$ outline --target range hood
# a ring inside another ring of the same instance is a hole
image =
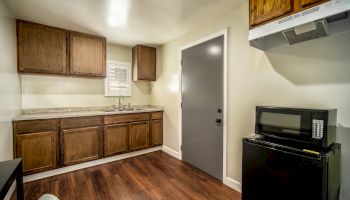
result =
[[[268,50],[277,47],[291,45],[309,40],[333,35],[348,32],[350,31],[350,0],[334,0],[327,2],[303,11],[252,29],[249,32],[249,39],[250,45],[262,50]]]

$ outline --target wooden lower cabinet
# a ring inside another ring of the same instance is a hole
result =
[[[158,146],[163,144],[163,120],[161,119],[157,119],[159,120],[152,120],[151,123],[151,136],[150,138],[151,146]]]
[[[142,122],[136,122],[130,123],[129,138],[129,150],[132,151],[148,148],[149,146],[149,121],[144,121]]]
[[[112,125],[109,125],[104,127],[104,156],[106,157],[116,155],[122,153],[128,152],[129,131],[129,124],[116,124]]]
[[[57,149],[57,131],[45,131],[43,132],[29,133],[25,134],[21,134],[16,136],[16,147],[15,158],[23,158],[23,172],[25,175],[39,172],[57,168],[58,164]]]
[[[150,113],[140,113],[99,116],[84,117],[57,119],[39,120],[19,121],[13,122],[14,146],[14,158],[23,158],[23,171],[25,175],[51,170],[57,168],[94,160],[115,155],[138,150],[145,149],[150,147],[162,145],[163,141],[163,112],[154,112]]]
[[[84,162],[98,159],[102,157],[101,138],[102,138],[101,129],[100,127],[85,127],[87,128],[64,129],[61,132],[61,165],[66,166]]]

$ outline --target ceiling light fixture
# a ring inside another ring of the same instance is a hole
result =
[[[108,0],[107,4],[108,8],[107,20],[107,24],[112,27],[125,27],[127,26],[130,3],[127,1],[129,0]]]

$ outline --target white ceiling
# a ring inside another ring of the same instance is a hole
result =
[[[44,24],[77,31],[105,36],[109,42],[114,43],[131,46],[137,44],[159,45],[172,40],[184,34],[189,31],[195,26],[201,24],[207,20],[218,16],[233,9],[242,3],[242,0],[6,0],[10,8],[17,17],[17,18]]]

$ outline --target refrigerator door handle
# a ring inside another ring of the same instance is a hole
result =
[[[283,150],[279,148],[279,145],[273,145],[269,146],[256,143],[252,143],[252,144],[265,148],[276,151],[282,152],[286,154],[290,154],[303,157],[305,158],[317,160],[322,160],[322,156],[313,154],[310,154],[310,156],[306,155],[304,154],[306,153],[298,149],[292,148],[288,148],[288,152],[287,150]],[[289,152],[291,151],[289,150],[300,152],[300,153]]]

